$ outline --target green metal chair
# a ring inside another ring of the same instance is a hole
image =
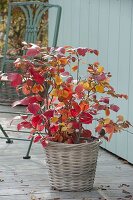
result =
[[[1,73],[5,73],[12,72],[14,71],[13,62],[15,58],[12,56],[7,56],[7,53],[9,49],[8,41],[11,25],[12,27],[12,14],[16,8],[20,9],[22,12],[26,22],[25,23],[25,32],[24,37],[22,40],[27,42],[28,43],[36,43],[39,33],[39,29],[41,21],[44,15],[48,10],[53,8],[57,9],[56,16],[55,27],[53,35],[53,39],[52,46],[56,48],[59,29],[59,28],[61,13],[61,7],[58,5],[54,5],[37,1],[29,1],[25,2],[15,2],[9,3],[8,12],[5,40],[4,48],[3,53],[2,65],[1,69]],[[4,103],[10,104],[15,101],[19,97],[14,88],[10,86],[10,82],[4,80],[0,82],[0,103],[6,104]]]
[[[8,12],[7,26],[6,33],[5,43],[4,52],[3,57],[4,55],[2,67],[2,72],[5,72],[5,67],[4,65],[7,59],[6,52],[7,54],[8,46],[8,42],[9,32],[11,24],[11,15],[14,8],[17,7],[21,8],[26,18],[26,27],[24,41],[26,41],[28,43],[34,43],[38,40],[37,39],[39,28],[39,24],[42,18],[42,17],[47,10],[51,8],[57,8],[57,12],[55,28],[52,47],[56,47],[57,43],[58,34],[61,15],[61,7],[58,5],[47,4],[42,2],[36,1],[29,1],[27,2],[15,2],[9,3]],[[35,13],[33,13],[33,7],[36,8]]]
[[[41,2],[37,1],[29,1],[27,2],[15,2],[9,3],[8,12],[7,22],[6,35],[4,48],[2,64],[1,73],[6,73],[11,72],[14,70],[12,66],[14,64],[12,64],[14,60],[13,58],[7,57],[8,46],[8,42],[9,32],[11,24],[11,18],[13,10],[17,7],[20,8],[25,16],[26,22],[25,35],[23,40],[27,42],[28,43],[36,43],[39,32],[39,25],[43,16],[46,11],[52,8],[56,8],[57,10],[55,27],[52,46],[56,48],[58,35],[61,15],[61,7],[58,5],[54,5]],[[9,82],[5,79],[4,81],[4,79],[0,81],[0,102],[1,104],[5,104],[5,102],[9,104],[19,98],[14,88],[11,87]],[[30,146],[29,144],[28,150],[25,157],[23,157],[27,159],[31,157],[29,155],[33,139],[33,138],[30,140],[26,139],[10,138],[7,133],[9,131],[15,132],[12,130],[8,130],[4,129],[2,125],[0,123],[0,129],[1,131],[4,135],[4,137],[0,137],[2,139],[7,139],[7,143],[12,143],[14,139],[15,140],[30,141]],[[12,114],[20,114],[22,113],[12,112],[6,112],[0,111],[1,113]]]

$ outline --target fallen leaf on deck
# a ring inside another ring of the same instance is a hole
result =
[[[122,192],[123,193],[129,194],[131,193],[123,189]]]

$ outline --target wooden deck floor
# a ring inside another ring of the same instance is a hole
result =
[[[60,192],[51,190],[49,186],[47,169],[46,166],[43,149],[39,144],[34,144],[31,151],[31,159],[25,160],[22,158],[26,153],[29,142],[16,141],[12,144],[5,143],[5,140],[0,139],[0,200],[68,200],[72,199],[79,200],[99,200],[97,199],[106,200],[124,200],[133,199],[133,166],[121,160],[107,152],[101,149],[100,149],[96,175],[94,186],[94,188],[90,193],[89,191],[83,192]],[[0,114],[1,123],[8,124],[9,114],[8,116]],[[22,137],[22,135],[12,133],[17,137]]]

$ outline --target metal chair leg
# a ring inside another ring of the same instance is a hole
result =
[[[13,143],[13,140],[10,139],[6,132],[3,128],[1,124],[0,125],[0,129],[4,135],[7,139],[6,143]]]
[[[30,159],[32,157],[30,156],[29,155],[33,141],[34,137],[32,137],[32,140],[31,138],[30,143],[27,151],[26,156],[23,157],[23,159]]]

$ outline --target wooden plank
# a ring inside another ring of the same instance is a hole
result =
[[[128,1],[121,0],[120,14],[119,35],[119,48],[118,63],[117,80],[118,80],[117,84],[117,88],[119,92],[128,94],[128,87],[129,81],[128,83],[129,75],[129,67],[130,63],[129,59],[130,51],[130,43],[131,21],[131,16],[132,0],[128,0]],[[123,131],[123,133],[118,135],[117,140],[117,155],[118,155],[126,159],[127,159],[128,155],[127,147],[128,149],[127,143],[128,133]],[[121,109],[121,113],[126,117],[124,118],[128,118],[128,102],[120,99],[119,101],[118,99],[118,105],[119,105]]]
[[[109,33],[108,44],[108,60],[107,67],[108,71],[110,71],[112,75],[111,79],[110,79],[112,86],[116,88],[117,90],[117,76],[118,60],[119,40],[119,29],[120,11],[120,1],[112,0],[111,2],[110,0],[109,18],[109,30],[108,35]],[[114,134],[110,142],[106,142],[106,149],[107,149],[116,154],[117,140],[117,136],[118,135]],[[111,118],[114,119],[116,119],[116,113],[112,112],[111,114]],[[117,100],[113,100],[112,103],[116,103],[117,105]],[[116,31],[113,31],[114,30]]]
[[[69,22],[70,24],[71,22],[70,32],[71,30],[71,39],[70,43],[67,43],[70,45],[74,47],[76,47],[80,46],[80,31],[82,30],[80,26],[81,25],[82,17],[82,5],[81,0],[76,0],[76,4],[75,1],[69,1],[71,8],[69,12],[69,15],[71,11],[71,18]],[[68,3],[67,0],[66,3]]]
[[[90,0],[89,12],[88,14],[89,22],[88,33],[89,43],[89,47],[94,49],[98,49],[98,45],[99,31],[99,17],[100,5],[100,1],[94,0]]]
[[[48,15],[48,46],[52,46],[52,43],[54,35],[54,30],[56,21],[56,17],[55,17],[57,13],[57,9],[55,8],[51,8],[50,10],[49,8]],[[51,4],[55,4],[55,1],[53,0],[51,0],[50,4],[51,2]]]
[[[79,15],[78,13],[79,25],[79,29],[75,30],[77,31],[79,32],[79,35],[78,42],[77,42],[80,47],[89,47],[89,19],[90,13],[89,15],[90,11],[89,13],[90,9],[90,0],[86,0],[82,1],[82,0],[80,2]],[[75,32],[74,30],[74,34],[75,34]],[[74,37],[74,35],[72,36]]]
[[[108,57],[108,45],[109,29],[109,7],[110,5],[108,0],[100,0],[96,3],[99,3],[99,7],[98,10],[99,8],[98,14],[99,12],[98,21],[98,33],[97,42],[98,50],[100,51],[100,55],[98,56],[98,60],[101,64],[101,65],[105,67],[105,69],[107,69]],[[106,148],[106,143],[103,139],[103,142],[101,146],[105,148]]]
[[[114,200],[120,198],[125,197],[125,193],[123,193],[123,189],[128,191],[133,196],[133,181],[132,177],[133,171],[133,166],[127,164],[123,164],[123,161],[119,160],[115,157],[108,153],[100,149],[94,186],[94,188],[91,192],[87,191],[83,192],[62,192],[51,190],[49,186],[48,175],[44,152],[40,144],[34,144],[31,151],[31,156],[32,156],[30,160],[23,160],[22,157],[24,155],[27,148],[27,143],[23,142],[15,141],[14,144],[7,144],[2,140],[0,140],[0,199],[12,200],[17,199],[23,200],[28,199],[35,200],[40,199],[55,199],[60,199],[64,200],[68,199],[83,200],[89,200],[106,199],[104,198]],[[9,119],[12,116],[8,116]],[[124,183],[126,185],[120,185]],[[3,120],[1,115],[2,122]]]
[[[128,119],[133,125],[133,77],[132,79],[133,71],[133,0],[132,2],[132,6],[131,4],[132,12],[132,16],[131,20],[132,20],[130,36],[130,45],[129,56],[130,62],[129,71],[128,88],[129,103],[128,108]],[[133,145],[133,127],[132,127],[128,129],[132,133],[128,133],[128,160],[129,162],[133,163],[133,155],[132,151]]]

